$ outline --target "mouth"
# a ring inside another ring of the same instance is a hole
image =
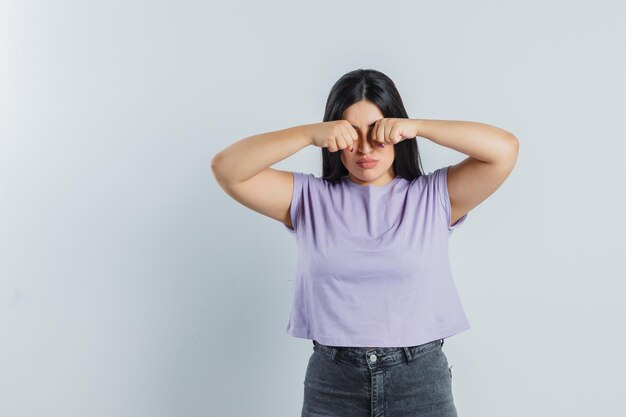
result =
[[[377,160],[369,159],[361,159],[357,161],[357,165],[361,167],[362,168],[372,168],[376,166],[378,162]]]

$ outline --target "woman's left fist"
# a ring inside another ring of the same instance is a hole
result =
[[[372,139],[378,142],[383,143],[395,144],[405,139],[416,137],[418,132],[416,120],[404,118],[383,118],[376,121],[372,131]]]

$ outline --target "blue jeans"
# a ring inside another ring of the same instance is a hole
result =
[[[442,349],[444,339],[439,339],[420,345],[408,347],[381,347],[377,348],[355,347],[339,347],[323,345],[313,339],[313,352],[310,357],[306,371],[304,382],[304,396],[301,417],[457,417],[452,391],[452,373],[446,356]]]

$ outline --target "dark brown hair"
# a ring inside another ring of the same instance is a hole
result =
[[[349,106],[365,99],[379,107],[384,118],[408,118],[408,116],[396,86],[390,78],[377,70],[369,69],[358,69],[343,75],[332,87],[327,100],[323,122],[341,120],[344,112]],[[393,164],[395,174],[410,180],[423,175],[423,170],[416,138],[407,138],[394,145],[395,156]],[[331,152],[326,148],[321,148],[322,154],[323,170],[322,179],[334,183],[338,182],[341,178],[349,173],[341,161],[341,151]]]

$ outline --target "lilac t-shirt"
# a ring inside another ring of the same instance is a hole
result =
[[[452,276],[448,254],[448,240],[453,231],[465,222],[466,214],[450,227],[450,202],[447,189],[447,166],[410,181],[398,176],[383,186],[355,184],[347,175],[336,186],[311,174],[294,172],[294,187],[290,210],[293,228],[283,225],[296,239],[298,247],[297,265],[293,283],[291,315],[286,330],[291,336],[309,339],[331,346],[398,347],[419,345],[436,339],[448,337],[470,328]]]

